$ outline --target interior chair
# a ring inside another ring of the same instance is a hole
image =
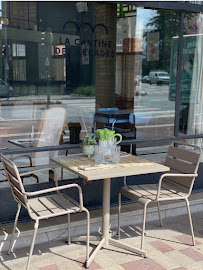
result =
[[[31,166],[32,168],[32,161],[30,156],[28,155],[22,155],[24,156],[19,156],[11,158],[10,156],[10,159],[14,161],[15,159],[15,163],[16,161],[18,165],[17,165],[19,169],[19,172],[22,173],[26,171],[27,169],[28,171]],[[2,175],[3,179],[1,179],[1,182],[6,182],[7,180],[2,163],[1,162],[0,160],[0,175]],[[30,175],[34,178],[35,178],[37,183],[39,183],[39,179],[37,175],[31,173]],[[24,177],[22,175],[22,182]],[[18,162],[18,159],[20,159],[20,162]],[[23,163],[22,161],[23,158]]]
[[[124,140],[136,139],[137,135],[137,125],[147,125],[149,121],[150,115],[148,112],[137,112],[135,113],[131,113],[129,116],[129,122],[132,126],[131,130],[124,131],[119,132],[122,136]],[[133,144],[130,144],[130,153],[132,153],[133,148]],[[134,152],[136,153],[136,147]]]
[[[34,139],[33,147],[43,147],[47,146],[48,147],[60,145],[62,142],[62,138],[65,125],[66,121],[66,109],[58,107],[55,107],[45,110],[42,114],[38,130]],[[21,177],[22,176],[22,172],[27,171],[31,171],[31,173],[26,175],[27,177],[31,176],[36,178],[38,184],[39,180],[37,175],[33,174],[33,167],[43,166],[49,164],[51,157],[58,155],[58,151],[44,151],[42,152],[36,152],[32,153],[29,161],[29,165],[25,165],[21,166],[25,169],[19,169]],[[63,168],[61,168],[61,180],[63,177]],[[18,157],[18,159],[22,158],[25,160],[25,155]],[[27,168],[30,166],[32,168]]]
[[[26,192],[23,185],[22,180],[17,167],[14,162],[7,158],[1,154],[0,157],[10,185],[13,196],[18,205],[18,209],[16,215],[12,234],[9,247],[8,254],[11,252],[13,245],[14,240],[14,236],[20,212],[22,206],[27,210],[30,217],[34,222],[34,232],[27,263],[26,270],[29,270],[30,262],[33,251],[35,241],[37,232],[39,225],[39,221],[53,217],[64,215],[68,215],[68,243],[72,242],[71,241],[70,234],[70,214],[78,212],[85,212],[87,217],[87,227],[86,250],[86,261],[89,257],[89,228],[90,224],[89,217],[89,213],[87,209],[83,206],[83,197],[81,187],[76,183],[60,186],[59,187],[55,170],[52,168],[45,168],[38,171],[52,170],[54,174],[55,187],[32,192]],[[71,188],[77,188],[79,196],[79,203],[64,193],[60,192],[60,191]]]
[[[46,110],[43,113],[40,122],[37,134],[35,138],[34,145],[34,147],[56,146],[62,143],[62,137],[66,122],[66,110],[63,108],[58,107],[54,107]],[[48,164],[50,158],[56,155],[58,155],[58,151],[48,151],[46,152],[38,152],[32,153],[32,162],[33,166],[45,164]]]
[[[180,200],[185,200],[187,208],[188,213],[191,232],[193,245],[195,245],[194,235],[192,221],[188,199],[191,193],[197,173],[200,161],[201,153],[200,147],[193,145],[188,144],[181,142],[176,141],[171,143],[166,158],[164,165],[168,166],[170,169],[170,171],[161,175],[158,184],[127,185],[125,177],[124,180],[124,186],[120,189],[119,193],[118,202],[118,235],[120,238],[120,222],[121,200],[121,195],[125,196],[130,199],[138,203],[143,205],[144,209],[143,216],[143,221],[141,241],[141,249],[143,249],[144,245],[145,224],[146,218],[146,210],[149,203],[153,202],[157,203],[160,223],[160,226],[162,226],[162,221],[161,216],[160,207],[159,203],[163,201]]]

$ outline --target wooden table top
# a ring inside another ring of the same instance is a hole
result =
[[[169,168],[166,166],[129,154],[125,156],[121,156],[120,163],[116,164],[111,163],[102,165],[101,167],[97,167],[98,164],[94,161],[94,157],[84,157],[84,155],[70,156],[61,156],[50,159],[54,162],[76,174],[88,181],[103,179],[109,178],[113,178],[127,176],[137,175],[169,171]],[[96,166],[93,169],[88,166]]]
[[[106,117],[108,119],[115,118],[119,120],[120,119],[129,119],[129,115],[134,111],[132,110],[117,110],[115,111],[96,111],[94,116],[97,117]]]

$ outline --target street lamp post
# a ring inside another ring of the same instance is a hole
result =
[[[47,56],[45,60],[45,70],[46,74],[47,92],[47,109],[49,108],[50,102],[50,86],[51,88],[50,75],[51,60],[52,46],[53,40],[53,36],[51,32],[52,31],[46,31],[41,33],[44,35],[42,37],[43,43],[41,44],[46,45],[47,51]]]
[[[47,109],[49,108],[50,102],[50,75],[49,71],[50,67],[50,62],[48,57],[46,57],[45,64],[46,70],[46,74],[47,90]]]

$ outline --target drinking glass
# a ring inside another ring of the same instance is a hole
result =
[[[112,152],[112,156],[111,159],[112,163],[119,163],[120,161],[120,149],[121,147],[120,146],[116,146],[113,153]]]
[[[94,158],[97,163],[103,163],[104,157],[104,155],[100,152],[100,148],[99,145],[95,145],[95,151]]]

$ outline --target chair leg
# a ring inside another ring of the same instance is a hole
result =
[[[32,241],[29,254],[28,260],[27,264],[26,269],[27,270],[29,269],[31,257],[33,252],[35,241],[37,232],[39,225],[39,221],[36,221],[34,225],[34,232]]]
[[[61,167],[61,180],[63,180],[63,167]]]
[[[144,205],[143,214],[143,225],[142,229],[141,244],[141,248],[143,251],[144,244],[144,240],[145,228],[146,218],[146,214],[147,204]]]
[[[194,233],[192,221],[191,213],[188,199],[186,197],[185,199],[187,208],[189,220],[191,231],[192,238],[193,246],[195,246],[195,242]]]
[[[117,228],[118,232],[118,237],[120,240],[120,220],[121,206],[121,193],[119,193],[118,198],[118,230]]]
[[[159,216],[160,224],[161,228],[163,225],[161,215],[160,207],[160,203],[157,201],[158,212]]]
[[[86,262],[89,258],[89,246],[90,232],[90,215],[88,210],[84,211],[86,212],[87,218],[87,233],[86,248]]]
[[[9,247],[8,252],[8,256],[10,254],[12,247],[14,239],[15,232],[18,220],[18,219],[20,212],[21,208],[21,204],[18,204],[18,208],[15,219],[13,229],[11,238]]]
[[[131,143],[130,145],[130,154],[132,154],[132,149],[133,145]]]
[[[39,179],[37,175],[33,174],[31,174],[32,177],[36,179],[36,183],[39,183]]]
[[[68,244],[71,244],[71,240],[70,229],[70,212],[68,215]]]

